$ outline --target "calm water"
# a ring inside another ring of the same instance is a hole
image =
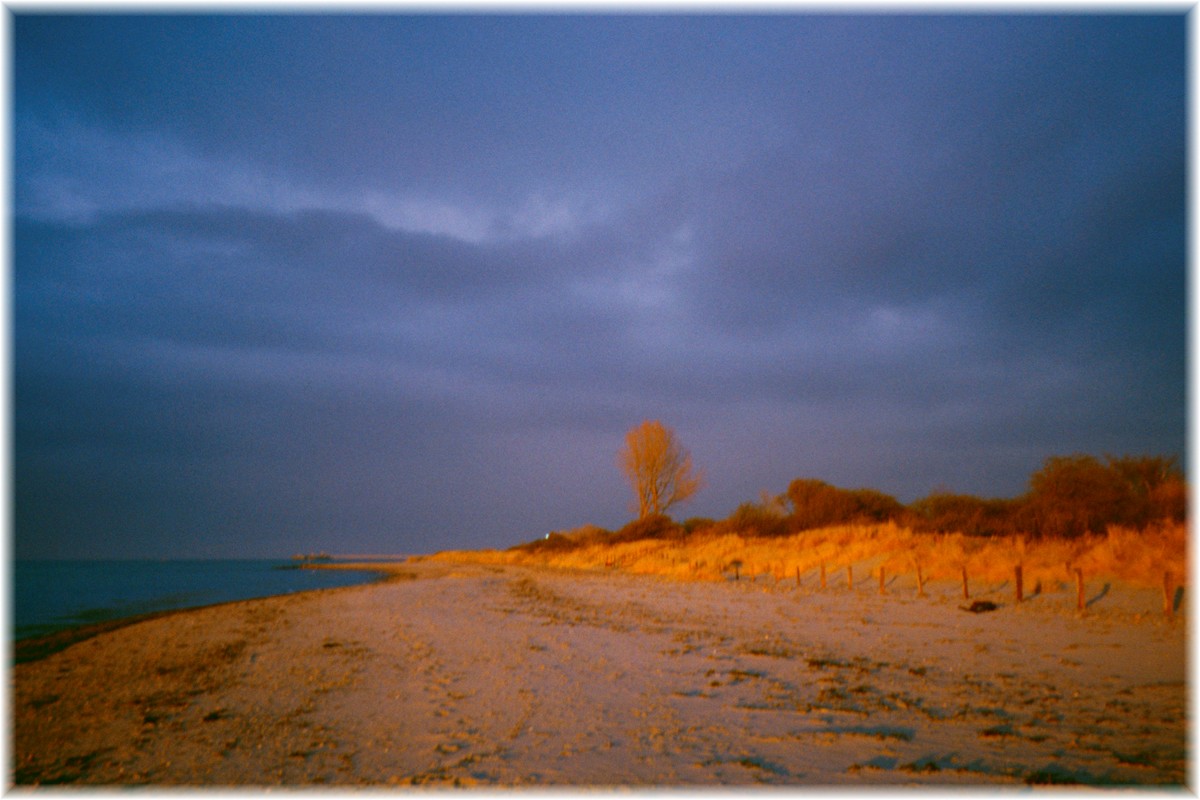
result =
[[[155,612],[301,591],[367,583],[379,578],[378,573],[362,571],[291,569],[291,561],[236,560],[198,560],[190,561],[16,561],[12,570],[12,609],[14,638],[21,639],[73,626]]]

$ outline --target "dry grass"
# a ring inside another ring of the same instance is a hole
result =
[[[1026,585],[1072,580],[1071,569],[1082,569],[1087,577],[1117,580],[1140,586],[1159,586],[1165,571],[1171,571],[1175,584],[1187,583],[1187,528],[1183,523],[1165,523],[1140,530],[1112,527],[1106,534],[1070,540],[1026,540],[1015,537],[982,538],[953,534],[925,534],[891,523],[876,525],[836,526],[775,538],[701,531],[683,539],[651,539],[613,544],[598,542],[571,549],[532,552],[516,550],[450,551],[434,555],[433,559],[482,563],[539,565],[570,569],[618,568],[631,573],[658,575],[684,581],[720,581],[733,575],[735,561],[741,576],[771,574],[782,580],[826,565],[832,583],[835,573],[852,564],[859,581],[882,566],[890,574],[915,574],[918,563],[926,580],[958,579],[965,565],[972,579],[997,582],[1012,578],[1014,566],[1022,564]]]

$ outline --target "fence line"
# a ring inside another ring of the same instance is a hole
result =
[[[744,559],[731,559],[723,569],[717,565],[715,575],[705,560],[686,560],[673,552],[666,556],[662,548],[643,547],[617,555],[606,556],[603,564],[606,569],[621,569],[648,557],[658,555],[677,568],[685,564],[693,576],[717,575],[726,570],[733,568],[735,581],[739,581],[741,568],[745,567],[752,583],[758,583],[760,578],[774,576],[774,585],[778,586],[788,578],[788,562],[747,563]],[[1178,600],[1186,585],[1186,581],[1179,581],[1172,569],[1165,569],[1161,574],[1162,614],[1169,619],[1174,618]],[[1087,576],[1083,567],[1077,564],[1067,563],[1058,569],[1065,569],[1068,581],[1074,578],[1077,612],[1086,613],[1090,604],[1087,598]],[[1016,605],[1026,601],[1024,564],[1018,561],[1012,565],[1013,595]],[[926,585],[930,579],[921,560],[914,556],[910,562],[915,573],[917,596],[923,598],[927,597]],[[963,600],[970,600],[970,566],[964,562],[959,569]],[[878,592],[882,597],[890,594],[888,587],[888,566],[882,563],[878,568]],[[818,562],[820,590],[828,589],[828,560],[823,558]],[[854,564],[846,563],[846,586],[849,591],[855,591]],[[793,565],[796,589],[804,587],[802,562]],[[904,574],[904,569],[896,574],[894,559],[891,563],[893,577]],[[1033,596],[1040,594],[1041,580],[1037,580]]]

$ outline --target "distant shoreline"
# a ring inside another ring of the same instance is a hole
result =
[[[415,557],[416,554],[335,554],[330,557],[335,563],[346,562],[374,562],[379,561],[401,563],[411,558]]]

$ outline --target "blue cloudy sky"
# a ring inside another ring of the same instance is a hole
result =
[[[13,549],[16,556],[285,556],[298,551],[403,552],[513,544],[587,522],[615,528],[629,520],[631,495],[615,465],[623,432],[646,417],[668,423],[707,473],[708,487],[674,515],[719,517],[799,476],[882,490],[907,502],[937,490],[1014,497],[1047,456],[1077,452],[1184,455],[1186,410],[1185,16],[801,13],[750,15],[121,15],[13,14]]]

